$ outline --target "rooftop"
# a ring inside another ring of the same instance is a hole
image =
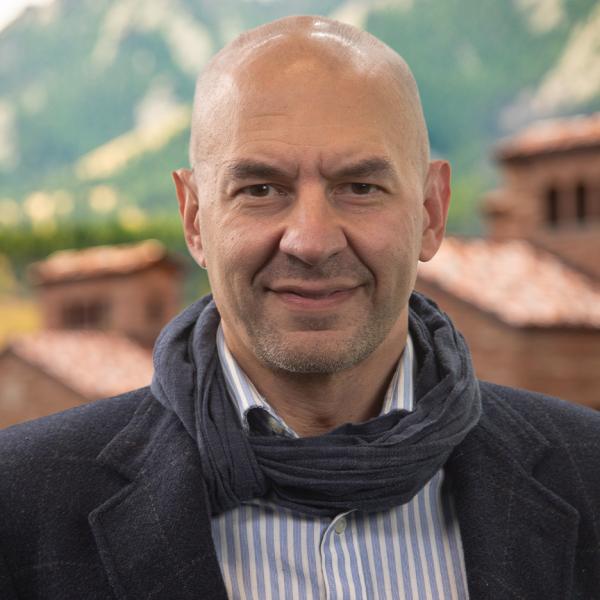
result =
[[[600,146],[600,112],[589,115],[584,115],[560,119],[543,120],[533,124],[514,136],[503,141],[497,146],[496,155],[499,160],[509,160],[517,158],[523,158],[537,155],[583,148]]]
[[[437,255],[429,263],[419,263],[419,276],[423,281],[433,284],[452,295],[498,317],[502,322],[519,327],[580,327],[600,329],[600,286],[578,272],[565,265],[557,258],[522,240],[495,241],[483,239],[462,239],[450,237],[444,241]]]
[[[29,277],[34,284],[42,284],[85,279],[108,275],[121,275],[139,271],[165,261],[175,264],[179,264],[167,251],[163,244],[155,240],[146,240],[140,243],[105,246],[99,246],[78,250],[64,250],[53,253],[46,259],[31,264],[28,271]]]
[[[151,353],[132,341],[118,334],[95,331],[70,331],[49,330],[19,337],[9,345],[10,350],[22,359],[35,366],[73,390],[90,400],[114,395],[150,384],[153,372],[153,367]]]

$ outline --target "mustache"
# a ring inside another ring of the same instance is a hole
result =
[[[269,281],[286,280],[296,280],[313,281],[339,279],[346,279],[363,283],[373,280],[373,275],[369,269],[355,257],[338,255],[333,256],[323,263],[316,265],[310,265],[293,256],[287,255],[278,255],[260,271],[260,279]]]

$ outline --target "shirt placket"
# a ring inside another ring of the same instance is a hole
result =
[[[325,585],[326,599],[331,600],[337,600],[360,597],[351,592],[353,585],[349,552],[353,540],[348,538],[351,534],[350,521],[353,517],[352,511],[338,514],[329,524],[323,533],[320,548],[321,568]]]

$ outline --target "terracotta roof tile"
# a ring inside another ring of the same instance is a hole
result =
[[[114,395],[149,384],[152,377],[153,369],[151,353],[134,342],[118,334],[83,330],[71,331],[47,330],[18,338],[11,343],[9,347],[18,356],[41,369],[88,399],[95,399]]]
[[[163,244],[155,240],[146,240],[139,243],[108,246],[100,246],[77,250],[64,250],[53,253],[47,259],[31,264],[28,272],[31,279],[35,284],[50,283],[68,280],[83,279],[110,274],[124,274],[134,272],[156,264],[168,258],[168,253]]]
[[[540,121],[529,126],[513,137],[500,142],[496,150],[497,159],[505,160],[579,148],[600,146],[600,112],[589,115]]]
[[[454,296],[496,316],[510,325],[545,327],[566,326],[600,328],[600,286],[576,271],[572,270],[551,254],[537,249],[527,242],[518,240],[496,241],[481,239],[468,240],[449,237],[444,242],[437,255],[429,262],[419,264],[419,277],[423,280],[434,284]]]

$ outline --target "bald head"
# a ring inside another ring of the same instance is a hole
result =
[[[339,82],[353,78],[362,82],[355,92],[360,95],[375,89],[379,95],[387,95],[386,111],[378,117],[396,124],[402,143],[409,144],[413,160],[425,176],[429,159],[429,146],[426,126],[415,79],[405,61],[393,50],[369,33],[339,22],[321,17],[300,16],[284,18],[243,33],[213,57],[198,79],[195,94],[190,145],[190,164],[195,167],[214,154],[216,147],[226,141],[230,111],[242,102],[244,92],[266,90],[272,81],[283,74],[300,77],[308,77],[310,81],[326,80],[330,83],[330,89],[335,89]],[[314,102],[321,101],[316,92]]]

